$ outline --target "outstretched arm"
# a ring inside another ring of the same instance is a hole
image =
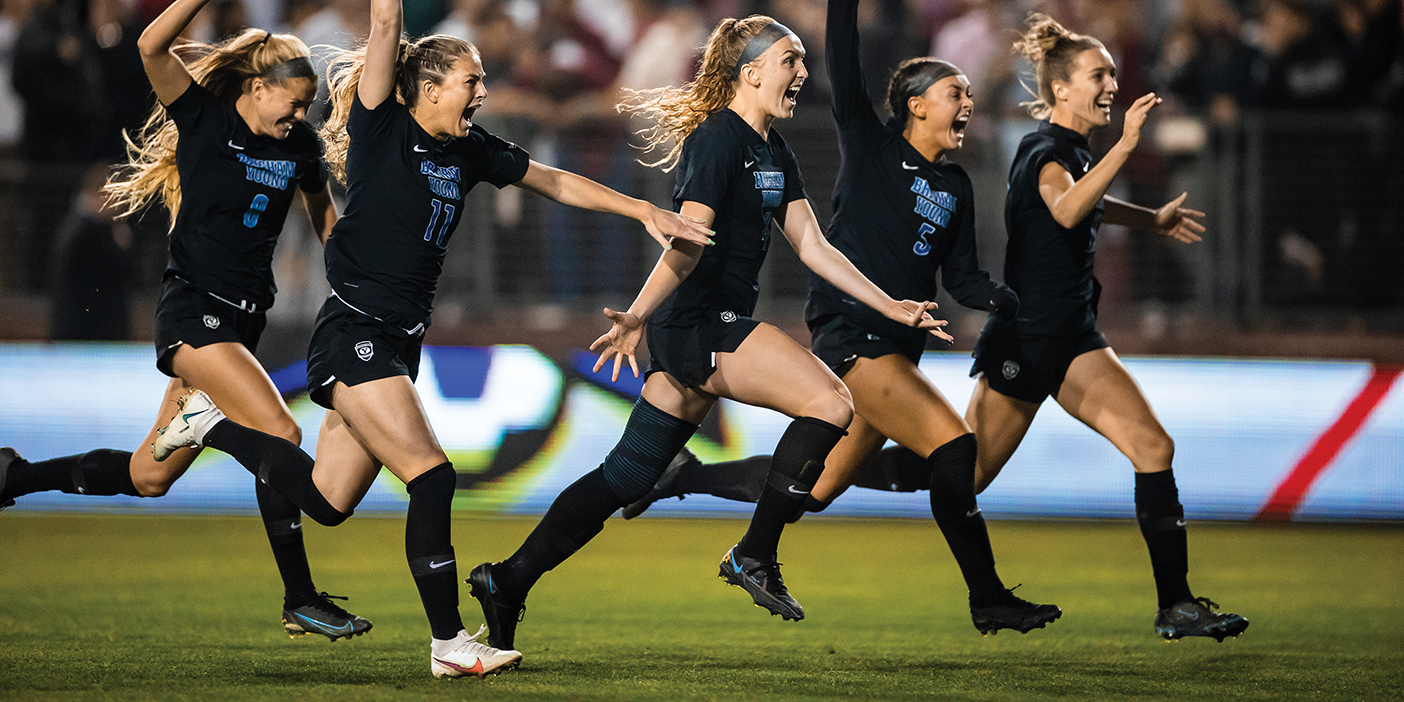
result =
[[[164,105],[168,105],[181,96],[194,80],[182,62],[171,50],[177,38],[209,0],[176,0],[163,11],[143,32],[138,40],[138,47],[145,71],[150,81],[157,99]]]
[[[813,271],[846,293],[889,318],[906,325],[928,330],[934,335],[947,341],[954,341],[941,327],[947,325],[945,321],[932,319],[927,311],[935,308],[935,302],[895,301],[869,280],[840,252],[826,240],[807,199],[801,198],[790,202],[786,207],[782,230],[803,263]]]
[[[1103,197],[1117,174],[1139,142],[1140,131],[1150,109],[1162,101],[1152,92],[1135,101],[1126,113],[1123,135],[1103,159],[1082,178],[1076,182],[1063,166],[1055,162],[1045,163],[1039,174],[1039,192],[1057,223],[1065,228],[1072,228],[1085,218]]]
[[[526,174],[517,185],[563,204],[596,211],[622,215],[640,221],[655,240],[667,250],[671,248],[671,239],[679,239],[701,245],[712,244],[710,229],[678,213],[663,210],[645,201],[626,196],[594,181],[579,175],[531,161]]]
[[[1195,220],[1204,218],[1205,213],[1181,206],[1187,198],[1187,191],[1157,210],[1132,204],[1109,196],[1105,198],[1106,208],[1103,222],[1144,229],[1172,238],[1183,243],[1193,243],[1202,241],[1201,235],[1205,230],[1204,226]]]
[[[401,0],[371,0],[371,27],[366,47],[366,59],[357,89],[357,95],[363,107],[372,109],[380,105],[393,94],[403,21],[403,11]]]

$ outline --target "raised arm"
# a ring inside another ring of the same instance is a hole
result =
[[[600,355],[593,369],[597,372],[613,357],[614,363],[612,378],[618,380],[622,359],[627,359],[635,377],[639,377],[635,354],[636,347],[641,340],[645,323],[655,310],[691,273],[702,256],[702,246],[686,241],[664,251],[635,300],[626,312],[618,312],[605,307],[604,313],[613,323],[610,331],[598,338],[589,348],[593,351],[599,349]],[[693,201],[684,201],[680,215],[710,230],[716,213],[709,207]]]
[[[138,40],[138,47],[145,71],[157,98],[164,105],[168,105],[181,96],[194,80],[182,62],[171,50],[174,42],[209,0],[176,0],[163,11],[143,32]]]
[[[1103,197],[1117,174],[1139,142],[1140,130],[1150,109],[1160,103],[1160,98],[1151,93],[1136,100],[1126,113],[1123,135],[1103,159],[1080,180],[1075,181],[1063,166],[1055,162],[1045,163],[1039,174],[1039,191],[1055,220],[1061,227],[1072,228],[1086,217]]]
[[[935,308],[935,302],[899,301],[894,300],[868,279],[839,251],[826,240],[807,199],[801,198],[790,202],[786,207],[782,224],[784,235],[806,266],[844,292],[887,317],[903,324],[928,330],[934,335],[947,341],[954,341],[941,327],[946,326],[946,321],[932,319],[927,311]]]
[[[867,90],[860,59],[858,21],[857,17],[859,0],[829,0],[827,9],[825,59],[831,83],[832,106],[836,121],[841,126],[866,113],[876,118]]]
[[[375,108],[393,95],[403,22],[403,11],[401,0],[371,0],[371,27],[366,47],[366,60],[357,89],[357,95],[362,105],[368,109]]]
[[[531,161],[526,174],[516,185],[565,205],[630,217],[642,223],[648,232],[665,250],[671,248],[671,240],[675,238],[701,245],[712,244],[710,228],[687,218],[679,213],[663,210],[645,201],[627,196],[580,175]]]

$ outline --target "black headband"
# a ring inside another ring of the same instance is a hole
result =
[[[923,63],[922,69],[912,79],[908,84],[909,93],[906,97],[922,96],[931,86],[943,79],[955,75],[964,75],[962,71],[953,64],[943,60],[933,59]]]
[[[781,39],[795,36],[791,30],[778,22],[772,22],[763,28],[748,41],[739,58],[734,68],[732,78],[734,79],[738,77],[743,66],[753,61]]]
[[[259,76],[270,82],[279,82],[292,78],[316,78],[317,74],[309,58],[305,57],[297,57],[273,66]]]

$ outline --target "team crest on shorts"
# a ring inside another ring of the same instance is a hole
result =
[[[203,322],[206,327],[210,329],[217,329],[220,325],[221,321],[216,315],[203,315]]]
[[[363,361],[369,361],[372,359],[374,351],[372,342],[368,341],[362,341],[355,344],[354,349],[357,356]]]
[[[724,310],[720,315],[721,320],[726,323],[731,323],[736,321],[738,317],[734,312],[729,310]]]
[[[1016,362],[1011,360],[1007,360],[1003,363],[1002,370],[1002,375],[1007,380],[1012,380],[1017,376],[1020,370],[1020,365]]]

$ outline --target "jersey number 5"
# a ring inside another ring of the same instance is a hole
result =
[[[432,199],[433,212],[424,236],[425,241],[433,241],[433,233],[441,211],[445,219],[439,229],[436,246],[443,247],[455,212],[455,205],[444,203],[437,199]]]
[[[244,215],[243,222],[246,227],[251,229],[256,227],[261,213],[265,211],[270,199],[265,194],[256,194],[253,199],[248,210]]]
[[[916,256],[927,256],[932,248],[926,237],[936,231],[933,225],[929,223],[923,223],[919,229],[918,235],[919,239],[913,246],[913,251]]]

